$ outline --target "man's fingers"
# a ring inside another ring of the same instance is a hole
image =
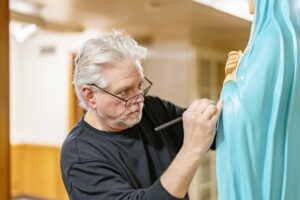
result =
[[[191,105],[189,106],[187,110],[190,111],[191,111],[195,110],[198,104],[197,101],[193,101]]]
[[[215,105],[216,103],[214,101],[206,99],[199,99],[201,100],[197,100],[192,103],[187,110],[187,112],[193,112],[200,113],[204,113],[206,109],[209,105]]]
[[[212,100],[208,99],[200,99],[201,102],[205,102],[211,104],[216,105],[216,102]]]
[[[185,112],[191,114],[195,112],[203,112],[204,108],[205,109],[203,105],[201,105],[201,100],[196,100],[192,102],[192,103]]]
[[[217,109],[215,105],[211,104],[209,104],[205,110],[203,114],[204,116],[207,120],[211,119],[212,116],[216,113]]]
[[[223,105],[223,104],[222,100],[219,100],[216,106],[217,111],[216,111],[215,115],[212,116],[211,119],[212,122],[215,123],[217,122],[219,118],[222,111]]]

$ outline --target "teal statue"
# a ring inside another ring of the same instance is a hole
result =
[[[258,0],[254,1],[250,0],[251,12],[255,7],[254,18],[249,42],[244,52],[239,51],[229,53],[229,58],[225,69],[226,77],[221,95],[223,102],[223,111],[219,123],[219,127],[216,140],[216,152],[218,192],[218,200],[300,200],[300,0]]]

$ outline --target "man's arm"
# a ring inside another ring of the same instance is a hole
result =
[[[161,182],[165,189],[173,196],[179,198],[183,198],[187,193],[190,184],[195,174],[203,159],[211,145],[214,139],[216,128],[216,124],[220,115],[222,107],[222,103],[219,101],[217,105],[214,105],[212,101],[206,100],[197,100],[183,113],[184,139],[182,147],[170,166],[161,177]]]
[[[93,200],[98,200],[102,199],[109,200],[119,200],[123,199],[130,200],[152,200],[156,199],[161,200],[177,200],[179,199],[169,194],[161,184],[160,179],[156,180],[149,188],[134,189],[126,179],[120,175],[120,174],[113,165],[109,161],[105,160],[93,160],[91,161],[83,161],[78,163],[74,163],[68,173],[68,177],[67,178],[70,182],[70,187],[68,190],[70,200],[82,200],[86,199]]]

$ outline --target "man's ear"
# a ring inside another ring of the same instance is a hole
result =
[[[95,94],[96,94],[92,88],[86,85],[83,85],[81,88],[81,90],[84,100],[89,107],[95,109],[96,107]]]

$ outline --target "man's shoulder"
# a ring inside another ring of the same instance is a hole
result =
[[[167,101],[161,99],[161,98],[153,96],[146,96],[145,99],[144,103],[145,103],[144,111],[151,115],[160,115],[165,113],[166,112],[166,108],[165,105]]]
[[[145,103],[148,104],[154,103],[158,103],[162,101],[164,101],[160,98],[155,96],[145,96]]]
[[[145,104],[144,111],[152,120],[156,122],[155,124],[158,125],[181,115],[184,110],[180,107],[168,101],[162,99],[158,97],[150,96],[146,96],[145,99]]]
[[[78,122],[74,128],[73,128],[65,139],[62,145],[61,152],[61,160],[68,161],[68,163],[78,162],[79,156],[78,158],[77,140],[79,136],[83,130],[83,126],[82,128],[79,124],[81,122]]]
[[[83,162],[81,161],[96,159],[96,155],[100,155],[99,152],[103,143],[105,138],[98,139],[96,133],[94,133],[84,125],[84,123],[81,119],[77,124],[71,131],[67,137],[66,138],[62,146],[61,153],[61,158],[67,160],[71,163],[72,162]]]
[[[161,97],[153,96],[146,96],[145,99],[145,106],[159,108],[165,108],[170,106],[174,106],[177,107],[176,105],[166,100],[159,98]]]
[[[70,132],[65,139],[63,144],[62,147],[62,151],[65,148],[75,148],[76,141],[84,131],[84,127],[82,125],[80,120],[73,128]]]
[[[179,106],[178,106],[171,102],[160,98],[155,96],[146,96],[145,99],[145,105],[148,109],[150,108],[154,108],[154,110],[156,109],[171,110],[175,109],[180,110],[185,110]]]

